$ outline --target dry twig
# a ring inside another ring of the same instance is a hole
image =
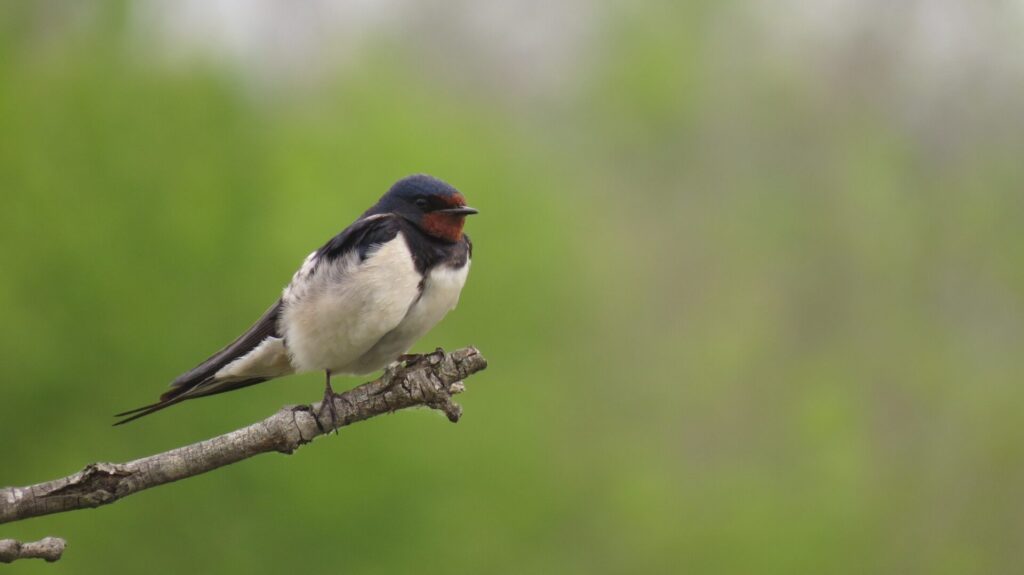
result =
[[[359,386],[339,395],[333,402],[337,418],[332,429],[330,409],[323,403],[286,407],[262,421],[211,439],[125,463],[94,463],[69,476],[29,486],[0,488],[0,524],[42,515],[101,506],[146,489],[203,473],[267,452],[291,453],[318,436],[338,428],[379,415],[414,406],[426,406],[443,411],[453,423],[461,416],[461,409],[450,397],[464,391],[462,380],[486,367],[486,361],[476,348],[468,347],[446,354],[442,349],[415,358],[385,372],[381,378]],[[19,546],[22,550],[47,541],[59,541],[63,551],[63,540],[47,538],[39,542]],[[21,557],[35,556],[21,550]]]
[[[66,546],[66,541],[60,538],[52,537],[47,537],[35,542],[22,543],[12,539],[0,539],[0,563],[10,563],[18,559],[41,558],[48,562],[53,562],[60,559]]]

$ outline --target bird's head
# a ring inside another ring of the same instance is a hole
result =
[[[478,213],[476,209],[467,206],[464,196],[452,186],[432,176],[420,174],[406,177],[396,182],[384,196],[363,216],[384,213],[396,213],[411,222],[428,235],[451,242],[460,241],[466,216]]]

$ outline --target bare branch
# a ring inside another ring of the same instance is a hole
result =
[[[487,367],[486,361],[476,348],[469,347],[446,353],[440,349],[430,354],[419,356],[385,372],[383,377],[340,394],[333,402],[337,426],[332,428],[330,409],[323,403],[286,407],[262,421],[217,437],[155,455],[124,463],[95,463],[70,476],[25,487],[0,488],[0,524],[37,516],[105,505],[140,491],[210,471],[267,452],[291,453],[325,432],[379,415],[414,406],[426,406],[443,411],[453,423],[461,416],[461,409],[450,397],[465,390],[461,380]]]
[[[9,563],[20,559],[39,558],[51,563],[60,559],[66,546],[66,541],[60,538],[52,537],[46,537],[39,541],[24,543],[11,539],[0,539],[0,563]]]

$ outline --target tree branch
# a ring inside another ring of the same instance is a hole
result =
[[[443,411],[453,423],[461,416],[461,409],[450,397],[465,390],[461,380],[485,368],[486,361],[476,348],[470,347],[447,353],[440,349],[430,354],[418,356],[386,371],[381,378],[359,386],[337,396],[332,402],[337,418],[332,424],[331,410],[323,403],[286,407],[262,421],[211,439],[125,463],[92,463],[73,475],[25,487],[0,488],[0,524],[48,514],[101,506],[146,489],[203,473],[267,452],[291,453],[318,436],[335,429],[379,415],[414,406],[426,406]]]
[[[18,559],[41,558],[48,562],[53,562],[60,559],[66,546],[66,541],[60,538],[52,537],[46,537],[39,541],[24,543],[11,539],[0,539],[0,563],[10,563]]]

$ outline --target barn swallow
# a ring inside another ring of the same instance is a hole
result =
[[[413,175],[397,181],[367,212],[307,257],[279,298],[244,334],[197,366],[177,377],[156,403],[118,414],[120,425],[187,400],[227,392],[290,374],[321,371],[326,375],[325,398],[334,396],[330,377],[337,375],[363,375],[377,370],[397,359],[456,306],[470,267],[472,243],[463,230],[466,216],[478,213],[454,187],[429,175]]]

